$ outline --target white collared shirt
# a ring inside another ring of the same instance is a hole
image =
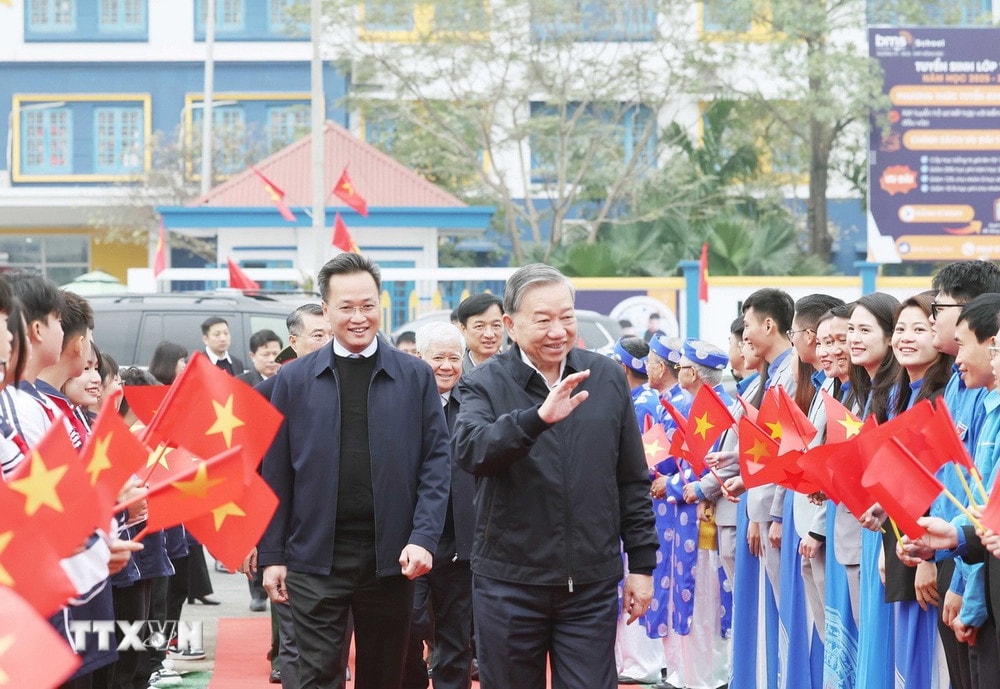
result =
[[[211,350],[206,347],[205,351],[212,365],[216,366],[218,361],[223,360],[228,361],[232,366],[233,362],[227,349],[223,357],[218,356],[214,354]]]
[[[335,355],[343,357],[349,357],[353,354],[358,354],[364,358],[368,358],[376,353],[378,345],[378,337],[375,337],[371,343],[366,348],[360,352],[352,352],[348,350],[335,340],[333,341],[334,351]]]
[[[519,349],[519,351],[522,361],[527,365],[539,373],[545,383],[550,390],[554,388],[562,378],[565,370],[566,362],[566,356],[561,360],[560,365],[559,374],[555,383],[550,384],[544,374],[534,365],[523,351]]]

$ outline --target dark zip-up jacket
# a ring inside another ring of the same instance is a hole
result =
[[[407,544],[419,545],[434,554],[444,524],[450,480],[449,434],[433,374],[427,363],[380,343],[369,389],[368,415],[375,521],[377,576],[400,575],[399,554]],[[340,432],[340,392],[332,343],[279,370],[271,389],[270,402],[286,416],[262,464],[262,475],[279,498],[279,505],[258,546],[259,566],[283,564],[293,571],[329,575],[333,564],[338,492]]]
[[[654,568],[658,543],[649,493],[650,480],[630,395],[621,367],[606,357],[576,348],[568,354],[564,375],[588,369],[592,372],[574,394],[586,389],[591,395],[565,419],[551,426],[540,420],[538,409],[550,391],[539,373],[523,362],[516,345],[465,374],[458,384],[462,401],[452,447],[459,465],[476,476],[476,526],[471,567],[476,574],[515,583],[570,586],[616,579],[622,576],[621,548],[623,542],[631,572],[650,574]]]

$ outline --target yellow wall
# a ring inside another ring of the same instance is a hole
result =
[[[130,244],[96,243],[92,237],[90,242],[91,258],[91,269],[104,271],[114,276],[123,283],[127,283],[127,268],[149,267],[148,247]]]

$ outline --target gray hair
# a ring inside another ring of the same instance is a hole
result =
[[[565,284],[570,292],[571,298],[575,299],[575,291],[569,279],[554,267],[540,263],[534,263],[519,268],[506,282],[503,295],[503,309],[505,314],[512,314],[519,310],[525,293],[532,287],[544,284]]]
[[[435,345],[453,344],[458,346],[459,350],[464,354],[466,345],[464,336],[456,326],[447,322],[431,322],[420,327],[416,333],[416,349],[422,355]]]
[[[323,310],[320,304],[311,302],[302,305],[295,309],[286,319],[286,327],[290,335],[300,336],[303,332],[304,326],[304,316],[308,314],[321,317],[323,316]]]
[[[704,384],[714,387],[722,382],[724,370],[712,368],[703,365],[696,362],[689,362]]]

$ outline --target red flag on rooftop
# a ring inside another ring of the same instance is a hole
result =
[[[348,174],[346,165],[341,175],[332,192],[346,204],[362,216],[367,217],[368,213],[367,202],[357,191]]]
[[[235,289],[259,291],[261,286],[256,281],[252,280],[232,258],[227,259],[229,278],[229,286]]]
[[[664,428],[661,424],[655,423],[642,435],[643,447],[648,466],[652,468],[670,456],[670,442],[666,435]]]
[[[80,458],[93,488],[97,493],[99,505],[104,512],[105,522],[110,518],[118,495],[126,481],[135,473],[140,473],[147,456],[147,450],[131,431],[117,411],[115,401],[120,393],[114,393],[103,400],[97,419],[82,451]]]
[[[723,403],[714,389],[708,385],[703,385],[696,394],[690,409],[685,430],[685,438],[689,451],[689,459],[694,467],[696,462],[703,465],[704,458],[721,435],[734,424],[734,420],[727,406]]]
[[[150,486],[147,495],[149,517],[143,532],[162,530],[204,515],[228,502],[238,500],[243,494],[246,488],[243,458],[240,445],[215,456],[196,463],[180,475],[170,477]]]
[[[6,485],[10,490],[2,501],[8,504],[15,517],[10,520],[0,521],[3,527],[16,526],[23,521],[30,520],[32,530],[39,538],[43,534],[60,557],[70,556],[97,528],[107,528],[108,524],[103,518],[104,513],[78,454],[61,423],[55,423],[46,433],[25,459],[9,476]]]
[[[699,281],[698,288],[700,301],[704,302],[708,302],[708,243],[706,242],[702,245],[699,263]]]
[[[15,592],[0,586],[0,686],[41,688],[60,686],[79,666],[82,660],[70,649],[66,639],[59,634],[48,621]]]
[[[285,200],[286,196],[285,192],[271,181],[255,167],[251,168],[264,185],[265,189],[279,212],[284,219],[290,222],[296,221],[296,217],[293,213]]]
[[[250,386],[227,374],[212,364],[203,352],[194,352],[186,367],[173,383],[152,422],[146,429],[144,440],[151,447],[162,444],[179,446],[199,457],[211,457],[240,444],[246,459],[247,478],[253,474],[281,424],[282,416],[268,401]]]
[[[278,504],[278,499],[264,480],[255,474],[242,496],[212,509],[210,513],[185,521],[185,526],[212,554],[230,570],[236,570],[246,556],[257,543],[269,523]]]
[[[166,269],[166,248],[165,227],[162,218],[160,218],[158,231],[158,235],[153,265],[153,273],[155,279]]]
[[[820,390],[827,417],[826,443],[842,443],[856,436],[860,433],[863,424],[858,417],[847,409],[842,403],[837,400],[824,389]]]
[[[909,451],[898,437],[890,437],[882,443],[870,458],[862,479],[863,485],[898,526],[901,531],[912,539],[918,538],[926,532],[917,522],[943,490],[943,486],[913,453]]]
[[[336,211],[334,221],[334,231],[331,242],[333,246],[344,252],[351,253],[360,253],[360,250],[350,233],[340,213]]]

